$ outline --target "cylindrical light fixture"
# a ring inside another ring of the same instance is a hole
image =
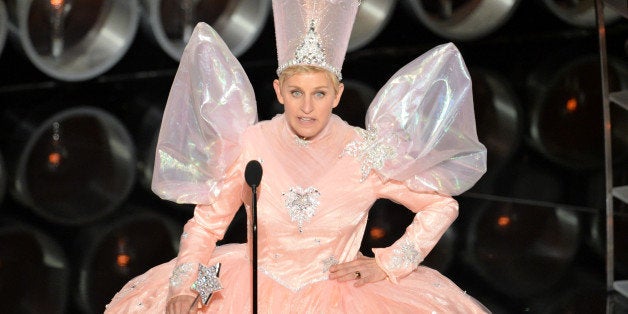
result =
[[[408,5],[411,10],[421,23],[436,34],[447,39],[454,40],[473,40],[486,36],[495,31],[508,21],[521,0],[481,0],[483,1],[469,0],[460,1],[448,0],[431,1],[425,0],[405,0],[405,4]]]
[[[473,85],[473,95],[478,137],[480,141],[487,147],[488,155],[488,169],[482,181],[498,173],[501,168],[509,162],[515,153],[521,147],[523,128],[523,112],[519,98],[514,91],[511,82],[498,73],[478,67],[469,67]]]
[[[599,56],[582,56],[558,65],[554,62],[549,62],[534,70],[528,80],[528,86],[532,101],[528,119],[529,123],[529,133],[531,146],[549,160],[562,167],[570,169],[591,170],[604,168],[603,143],[602,95],[599,71]],[[612,134],[614,157],[616,162],[628,157],[628,124],[624,123],[628,118],[628,112],[616,106],[612,106],[612,116],[614,121]],[[609,90],[614,91],[625,89],[628,84],[628,70],[622,63],[609,60]]]
[[[159,107],[149,107],[144,118],[142,128],[139,133],[135,134],[136,142],[138,144],[137,151],[138,162],[137,167],[139,173],[138,180],[139,184],[145,189],[149,191],[151,190],[152,179],[154,170],[155,158],[158,136],[159,136],[160,124],[162,120],[163,112]]]
[[[80,261],[77,271],[78,280],[77,299],[78,305],[84,313],[102,313],[105,307],[126,282],[155,266],[168,261],[176,256],[178,250],[179,236],[182,230],[180,225],[170,218],[130,206],[125,209],[126,214],[85,228],[79,233],[76,254]]]
[[[579,27],[592,28],[596,27],[596,17],[595,0],[572,0],[568,1],[562,0],[543,0],[542,2],[550,12],[564,22],[570,25]],[[612,23],[621,18],[621,15],[609,6],[605,6],[604,11],[604,19],[607,24]]]
[[[92,79],[110,70],[126,53],[135,37],[140,19],[140,7],[136,0],[49,0],[45,1],[29,0],[7,0],[14,38],[16,38],[27,57],[38,69],[53,78],[64,81],[80,81]]]
[[[348,45],[347,52],[355,51],[365,46],[377,37],[386,26],[397,4],[397,0],[380,0],[376,1],[363,1],[358,9],[356,17]]]
[[[67,260],[66,254],[58,241],[45,232],[29,224],[11,219],[0,221],[0,313],[41,313],[62,314],[67,313],[69,290],[70,267]]]
[[[163,113],[163,109],[166,102],[166,96],[153,92],[151,96],[144,93],[136,93],[131,102],[125,105],[128,109],[120,115],[124,115],[123,122],[127,127],[133,139],[136,149],[138,177],[137,181],[142,188],[147,191],[151,191],[151,186],[154,167],[156,149]]]
[[[488,202],[474,210],[474,215],[470,217],[466,239],[465,260],[481,278],[498,291],[511,297],[522,299],[545,292],[564,277],[567,270],[571,268],[579,243],[580,222],[575,212],[567,209],[498,201]]]
[[[73,225],[90,222],[105,216],[114,211],[130,192],[135,181],[135,149],[132,139],[124,125],[114,116],[101,109],[90,107],[76,107],[41,117],[33,116],[37,110],[30,108],[24,112],[12,111],[8,110],[4,112],[3,121],[5,135],[2,145],[12,149],[5,149],[10,188],[14,197],[37,214],[54,223]]]
[[[351,125],[365,128],[365,121],[366,113],[370,104],[376,95],[376,91],[367,84],[356,80],[346,79],[343,81],[344,85],[344,89],[341,100],[341,104],[332,110],[333,112]]]
[[[175,60],[179,61],[195,25],[202,21],[212,26],[225,42],[233,54],[237,57],[246,52],[257,40],[270,15],[271,0],[222,0],[218,1],[212,0],[141,0],[144,9],[143,20],[143,25],[166,53]]]

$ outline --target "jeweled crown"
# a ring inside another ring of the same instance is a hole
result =
[[[325,69],[335,74],[338,78],[342,79],[341,69],[345,56],[360,0],[272,0],[277,47],[278,63],[277,76],[287,68],[294,65],[314,65]]]

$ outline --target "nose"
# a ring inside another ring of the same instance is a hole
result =
[[[311,113],[314,109],[314,106],[312,101],[309,97],[305,97],[305,98],[300,108],[303,113],[307,114]]]

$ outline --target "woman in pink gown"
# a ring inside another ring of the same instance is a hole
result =
[[[442,274],[420,264],[458,215],[458,204],[452,197],[470,188],[485,171],[486,150],[476,137],[470,78],[459,52],[452,43],[435,47],[398,71],[380,91],[369,108],[365,129],[350,126],[331,112],[339,104],[343,89],[338,70],[341,64],[300,59],[279,70],[279,79],[273,82],[278,99],[285,106],[285,112],[268,121],[258,122],[254,94],[244,71],[217,34],[207,24],[199,23],[196,28],[182,58],[166,107],[158,144],[153,189],[160,197],[182,203],[197,203],[194,215],[185,225],[177,258],[154,268],[128,282],[106,307],[105,313],[187,313],[189,308],[200,313],[248,313],[252,311],[251,227],[247,244],[216,245],[243,202],[250,222],[252,193],[244,178],[244,170],[249,160],[259,161],[263,168],[263,177],[257,190],[258,312],[266,313],[484,313],[489,311]],[[373,249],[374,258],[362,256],[359,251],[370,208],[378,198],[386,198],[403,205],[417,214],[402,236],[390,247]],[[195,301],[198,286],[194,286],[200,264],[210,266],[219,263],[219,279],[222,289],[214,292],[207,305]],[[320,41],[315,27],[310,27],[302,37]],[[300,1],[281,2],[303,5]],[[281,9],[273,2],[275,13]]]

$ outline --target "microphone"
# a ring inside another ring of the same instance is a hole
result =
[[[248,185],[254,189],[260,184],[263,172],[262,169],[261,165],[258,161],[254,160],[252,160],[247,163],[245,170],[245,179]]]
[[[257,240],[257,188],[261,181],[263,171],[260,163],[256,160],[252,160],[247,163],[244,176],[247,183],[252,189],[252,266],[253,278],[252,287],[252,303],[253,313],[257,313]]]

